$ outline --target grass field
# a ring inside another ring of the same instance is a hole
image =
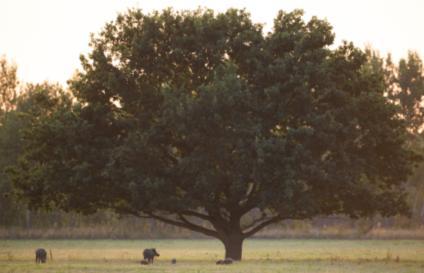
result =
[[[251,273],[291,272],[296,273],[325,272],[325,273],[354,272],[366,273],[370,272],[381,273],[387,272],[424,273],[424,241],[414,240],[247,240],[244,245],[243,261],[232,265],[215,265],[215,261],[222,258],[224,252],[223,247],[219,241],[211,240],[72,240],[0,240],[0,273],[27,273],[38,272],[59,273],[63,272],[84,273],[116,272],[189,273],[220,273],[228,272]],[[153,265],[143,266],[138,263],[142,256],[142,249],[155,246],[161,255]],[[42,265],[36,265],[34,261],[34,249],[42,247],[52,251],[53,259]],[[172,258],[178,259],[176,266],[169,263]]]

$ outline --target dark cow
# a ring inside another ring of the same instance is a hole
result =
[[[41,248],[40,248],[36,250],[35,253],[36,258],[35,259],[36,263],[45,263],[47,259],[47,253],[45,249]]]
[[[146,259],[148,263],[153,263],[155,255],[156,256],[160,256],[158,252],[157,252],[155,248],[150,248],[152,249],[144,249],[143,253],[144,259],[145,261]]]
[[[171,264],[176,264],[177,262],[177,261],[174,257],[171,261]]]

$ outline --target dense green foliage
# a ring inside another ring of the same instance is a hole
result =
[[[424,74],[422,61],[419,57],[417,53],[409,52],[407,58],[408,59],[401,59],[397,68],[391,63],[390,58],[387,60],[386,71],[387,69],[388,80],[391,81],[389,87],[389,95],[395,102],[401,106],[402,114],[408,122],[411,130],[415,133],[421,132],[424,119],[424,109],[422,105],[422,101],[424,94]]]
[[[368,60],[367,64],[364,68],[367,72],[373,74],[376,79],[383,84],[383,89],[392,103],[400,107],[399,118],[403,120],[407,123],[407,128],[410,133],[407,139],[406,144],[409,148],[424,157],[423,133],[424,109],[422,106],[424,93],[424,79],[423,62],[417,53],[411,51],[405,59],[402,58],[396,66],[392,61],[389,54],[385,60],[379,54],[371,50],[367,50]],[[406,187],[409,195],[408,199],[411,209],[413,221],[417,223],[424,223],[424,184],[422,179],[424,172],[424,165],[421,163],[414,171],[413,175],[409,178]]]
[[[12,173],[18,195],[26,199],[33,208],[54,206],[62,209],[90,213],[102,208],[110,208],[119,213],[149,217],[216,237],[224,243],[227,257],[240,259],[243,240],[270,224],[285,219],[305,219],[316,215],[345,214],[355,217],[368,216],[377,213],[387,216],[408,211],[403,186],[417,157],[403,146],[407,137],[406,124],[395,105],[386,97],[384,80],[367,68],[367,55],[349,43],[330,49],[335,37],[328,22],[313,17],[308,23],[303,21],[301,11],[279,12],[274,22],[273,31],[264,36],[261,25],[253,24],[247,12],[234,10],[216,14],[209,10],[178,12],[167,10],[146,15],[138,10],[132,10],[107,25],[101,33],[91,40],[92,52],[82,59],[83,70],[69,83],[77,102],[72,108],[68,102],[37,118],[26,136],[27,146],[23,157]],[[256,218],[245,221],[244,215],[256,210]],[[208,221],[206,226],[198,221]]]
[[[6,127],[5,122],[7,118],[7,114],[11,109],[16,97],[16,87],[18,83],[16,73],[16,66],[9,64],[5,57],[0,57],[0,130],[0,169],[3,169],[5,166],[10,164],[10,149],[13,149],[15,143],[9,143],[15,133],[11,134],[10,130],[10,126]],[[4,195],[11,190],[11,185],[4,173],[0,170],[0,220],[7,223],[7,220],[16,213],[15,204]]]
[[[67,97],[60,86],[46,83],[41,84],[28,84],[21,88],[21,94],[17,96],[17,87],[10,88],[8,92],[16,95],[5,96],[13,99],[3,104],[3,114],[0,119],[0,209],[0,223],[5,226],[10,225],[15,225],[24,222],[29,223],[29,212],[22,203],[18,202],[11,193],[12,187],[10,179],[5,172],[8,167],[17,164],[18,159],[22,154],[25,146],[24,133],[29,134],[34,123],[40,118],[52,112],[59,103],[64,101],[63,99],[67,100],[69,106],[71,103],[70,98]]]

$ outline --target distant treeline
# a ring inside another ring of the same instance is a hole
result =
[[[166,224],[162,222],[150,219],[142,219],[134,217],[121,217],[109,212],[99,212],[90,216],[85,216],[73,213],[54,212],[46,213],[39,213],[27,211],[18,222],[13,225],[0,227],[0,239],[146,239],[169,238],[182,238],[193,239],[206,237],[198,233]],[[341,216],[318,217],[308,221],[292,220],[287,220],[269,227],[257,234],[255,238],[329,238],[352,239],[366,238],[373,239],[424,239],[424,226],[405,217],[396,217],[386,218],[376,217],[372,219],[360,219],[356,220]]]

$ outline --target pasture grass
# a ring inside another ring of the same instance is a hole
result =
[[[417,240],[289,240],[255,239],[246,241],[244,245],[243,261],[230,265],[215,265],[215,261],[222,258],[224,251],[222,244],[216,240],[0,240],[0,273],[31,273],[35,272],[60,273],[141,272],[158,273],[223,273],[227,272],[248,273],[278,273],[288,272],[299,273],[320,272],[331,273],[376,272],[424,273],[424,241]],[[161,255],[153,265],[143,266],[138,263],[142,257],[142,249],[155,246]],[[34,261],[34,249],[41,247],[53,253],[53,260],[49,260],[47,264],[37,265]],[[176,266],[169,263],[172,258],[178,259]]]

